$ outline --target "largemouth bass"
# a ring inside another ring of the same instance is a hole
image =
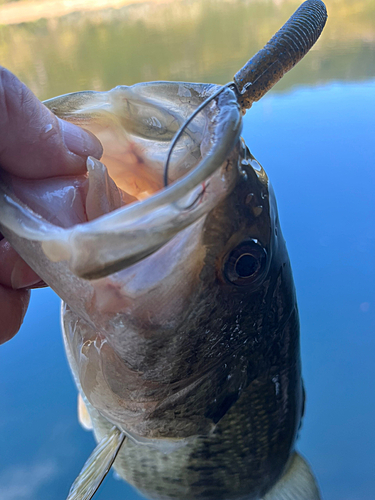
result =
[[[275,197],[267,175],[241,139],[242,114],[303,57],[317,39],[326,21],[325,6],[320,0],[306,1],[270,42],[235,75],[234,82],[222,87],[206,84],[158,82],[119,87],[107,92],[82,92],[59,97],[45,102],[57,115],[91,130],[101,141],[105,151],[101,162],[89,157],[87,176],[40,181],[29,181],[3,175],[1,185],[1,231],[33,269],[63,298],[62,322],[66,352],[80,395],[80,415],[83,425],[93,428],[98,445],[70,491],[68,499],[90,499],[113,464],[117,472],[149,498],[178,499],[319,500],[319,491],[309,467],[294,449],[304,410],[304,392],[300,366],[298,313],[291,268],[278,217]],[[193,121],[188,118],[199,109]]]

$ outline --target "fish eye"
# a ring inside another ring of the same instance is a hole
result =
[[[246,240],[241,243],[230,252],[225,262],[223,269],[223,273],[226,280],[233,284],[240,286],[254,284],[252,285],[259,284],[263,277],[266,267],[267,255],[266,251],[257,240]]]

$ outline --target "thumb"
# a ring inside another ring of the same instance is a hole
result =
[[[102,147],[99,141],[93,134],[74,125],[58,118],[36,98],[32,92],[10,72],[4,68],[0,67],[0,167],[10,173],[23,178],[35,179],[66,175],[77,175],[86,172],[86,160],[89,155],[99,159],[102,154]]]

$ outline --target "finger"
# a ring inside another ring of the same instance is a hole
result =
[[[41,281],[40,277],[36,274],[16,252],[7,240],[4,239],[0,241],[0,284],[13,289],[29,288],[34,286]]]
[[[25,178],[43,178],[61,175],[75,175],[84,173],[86,169],[86,160],[89,155],[99,159],[102,154],[102,146],[95,136],[79,127],[58,118],[37,99],[32,92],[9,71],[0,67],[0,164],[2,168],[15,175]]]
[[[30,290],[13,290],[0,285],[0,316],[1,320],[0,331],[0,344],[10,340],[19,330],[24,318],[28,305],[30,297]]]

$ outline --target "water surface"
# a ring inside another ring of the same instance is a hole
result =
[[[375,183],[375,1],[327,1],[330,18],[323,36],[315,48],[269,95],[253,106],[244,119],[244,137],[252,152],[265,168],[276,190],[282,226],[293,267],[300,308],[303,370],[307,394],[307,409],[298,449],[310,460],[326,500],[373,500],[375,496],[375,403],[373,383],[375,376],[375,207],[373,194]],[[87,14],[76,13],[62,18],[9,26],[0,26],[0,61],[26,82],[41,99],[68,92],[88,88],[102,90],[118,85],[158,79],[225,83],[267,40],[296,8],[296,2],[225,2],[190,2],[134,7]],[[95,444],[92,435],[81,430],[76,417],[76,391],[64,356],[59,323],[59,299],[49,290],[33,291],[31,305],[20,333],[0,351],[0,500],[64,499],[69,486]],[[111,474],[95,498],[116,500],[141,498],[132,488]]]

